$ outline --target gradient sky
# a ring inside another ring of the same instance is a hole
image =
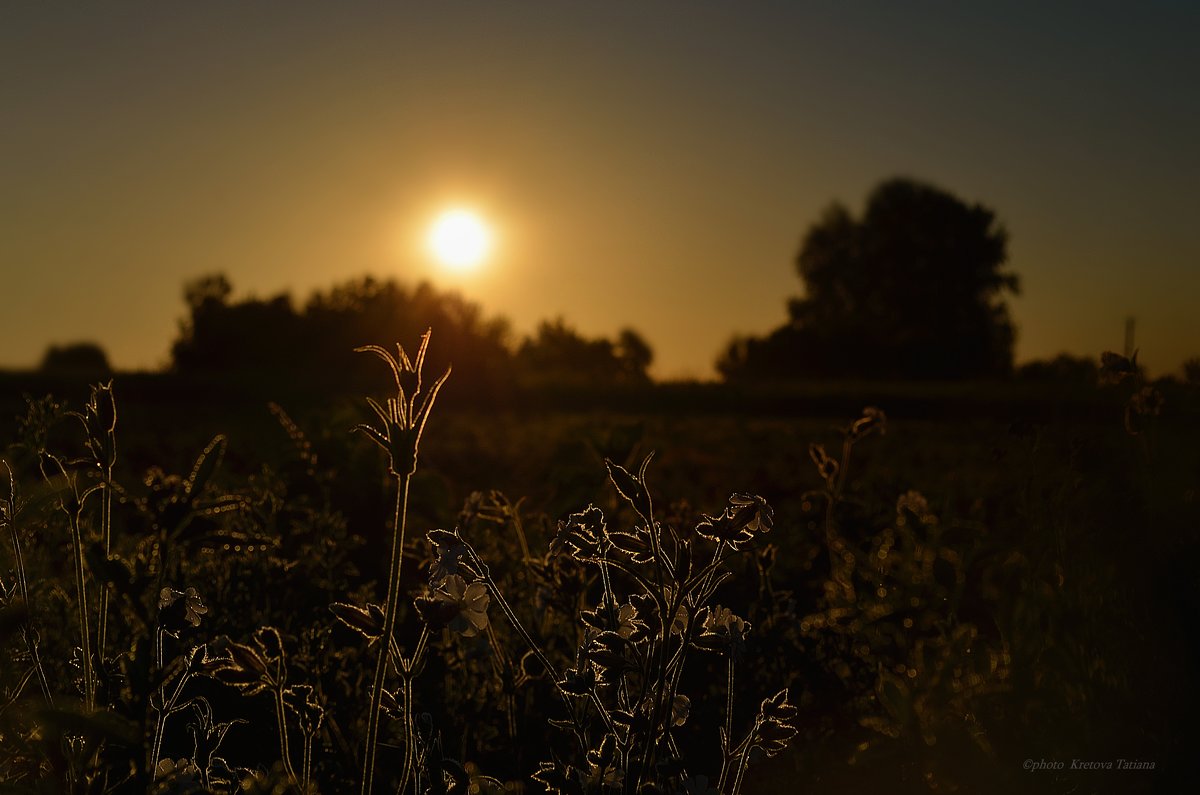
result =
[[[802,234],[832,200],[859,211],[869,190],[886,176],[911,175],[993,208],[1011,233],[1010,260],[1025,289],[1010,305],[1019,328],[1018,359],[1121,348],[1125,316],[1137,317],[1137,342],[1152,372],[1173,371],[1186,356],[1200,354],[1200,87],[1200,3],[726,2],[206,2],[4,3],[0,15],[0,366],[32,366],[51,343],[96,339],[121,369],[162,366],[183,313],[182,284],[196,275],[224,270],[240,294],[306,293],[366,272],[453,287],[528,333],[540,319],[561,315],[586,334],[611,335],[624,325],[638,328],[657,350],[656,375],[710,377],[714,359],[733,333],[765,332],[785,320],[785,298],[801,291],[792,263]],[[498,250],[484,269],[468,277],[441,272],[420,246],[424,231],[440,208],[473,205],[497,226]]]

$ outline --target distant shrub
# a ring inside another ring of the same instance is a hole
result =
[[[79,342],[63,345],[51,345],[44,354],[40,367],[41,372],[57,373],[89,378],[108,375],[112,372],[107,356],[102,347],[93,342]]]

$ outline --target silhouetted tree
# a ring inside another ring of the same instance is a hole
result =
[[[370,344],[414,346],[426,329],[435,330],[427,361],[428,371],[440,373],[453,364],[454,375],[442,392],[443,397],[495,401],[519,382],[538,385],[604,385],[646,383],[653,352],[643,338],[630,328],[621,331],[616,341],[584,338],[560,320],[545,323],[513,353],[507,320],[486,317],[479,306],[452,292],[440,292],[425,282],[412,289],[393,280],[355,279],[315,293],[298,309],[289,295],[231,300],[232,288],[226,277],[213,274],[188,283],[183,290],[189,316],[180,323],[180,334],[172,347],[172,368],[179,373],[222,373],[235,375],[245,384],[257,382],[273,387],[292,386],[315,392],[372,390],[378,383],[378,362],[372,357],[354,354],[352,349]]]
[[[1184,379],[1186,383],[1200,385],[1200,356],[1191,357],[1184,361],[1182,367],[1184,375]]]
[[[172,365],[176,371],[207,372],[225,371],[260,374],[268,378],[305,360],[305,351],[295,345],[301,336],[297,315],[287,294],[282,294],[266,299],[249,298],[238,302],[229,302],[232,288],[225,276],[217,274],[201,277],[185,285],[184,296],[189,308],[189,317],[181,323],[180,336],[172,346]]]
[[[653,350],[641,335],[630,327],[619,332],[615,347],[615,352],[620,363],[624,380],[633,383],[644,383],[649,381],[648,369],[654,358]]]
[[[49,373],[69,374],[73,376],[86,377],[104,376],[112,373],[105,351],[98,344],[91,342],[79,342],[60,346],[51,345],[44,354],[40,367],[41,371]]]
[[[305,306],[303,313],[305,344],[319,360],[326,362],[345,362],[352,348],[368,344],[391,344],[398,341],[412,347],[426,330],[433,329],[434,335],[428,354],[428,371],[440,373],[448,366],[454,366],[454,377],[446,384],[444,397],[498,389],[509,382],[512,356],[509,346],[509,324],[504,318],[486,318],[481,307],[452,292],[441,292],[424,282],[411,289],[395,281],[365,277],[339,284],[327,291],[314,293]],[[376,381],[378,363],[371,358],[358,355],[350,366],[367,384]]]
[[[512,356],[507,344],[508,326],[503,319],[486,319],[479,307],[452,293],[441,293],[424,283],[411,290],[395,282],[362,277],[313,294],[300,309],[286,292],[269,298],[231,300],[232,287],[223,275],[205,276],[185,285],[184,294],[189,313],[172,348],[172,367],[178,372],[235,374],[243,381],[297,386],[311,391],[333,391],[370,388],[377,382],[377,362],[352,350],[363,345],[402,343],[412,347],[427,329],[436,329],[427,366],[439,373],[452,363],[457,370],[444,395],[496,388],[507,379]]]
[[[1011,371],[1014,330],[1002,296],[1018,291],[1018,277],[1003,270],[1007,257],[1007,234],[990,209],[978,204],[968,204],[941,189],[909,179],[883,181],[870,195],[861,219],[836,202],[806,234],[795,264],[805,288],[804,297],[789,301],[790,324],[763,339],[736,338],[718,360],[718,369],[728,378],[794,377],[807,375],[854,377],[957,378],[1001,374]]]
[[[643,383],[649,380],[646,370],[652,360],[653,354],[648,344],[633,330],[627,329],[621,332],[616,343],[604,338],[588,339],[566,324],[562,317],[552,321],[545,321],[540,324],[535,335],[525,340],[517,351],[516,364],[526,382],[541,384],[603,386],[617,384]]]

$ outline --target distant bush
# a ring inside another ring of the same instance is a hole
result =
[[[1185,382],[1191,384],[1200,385],[1200,356],[1195,357],[1191,357],[1183,362],[1183,370]]]
[[[93,378],[107,375],[112,372],[106,353],[98,344],[91,342],[78,342],[60,346],[51,344],[44,355],[39,370],[48,373],[59,373],[88,378]]]

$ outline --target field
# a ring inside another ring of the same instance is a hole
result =
[[[377,785],[432,792],[629,792],[636,779],[646,792],[1062,792],[1154,792],[1189,778],[1198,603],[1194,571],[1200,515],[1200,399],[1194,386],[1160,384],[1161,407],[1141,395],[1136,377],[1110,387],[1061,390],[1014,385],[818,384],[778,391],[671,385],[618,392],[509,395],[498,408],[449,391],[432,409],[412,474],[353,427],[380,421],[361,398],[130,374],[115,379],[116,430],[109,434],[107,391],[13,374],[3,376],[0,437],[15,493],[0,489],[5,528],[0,778],[11,791],[145,791],[162,791],[355,791],[369,768]],[[389,567],[398,485],[407,485],[405,557]],[[37,398],[51,390],[79,419]],[[364,749],[377,731],[376,762],[364,768]],[[1127,767],[1122,772],[1070,769],[1084,763]],[[378,654],[392,622],[398,649]]]

